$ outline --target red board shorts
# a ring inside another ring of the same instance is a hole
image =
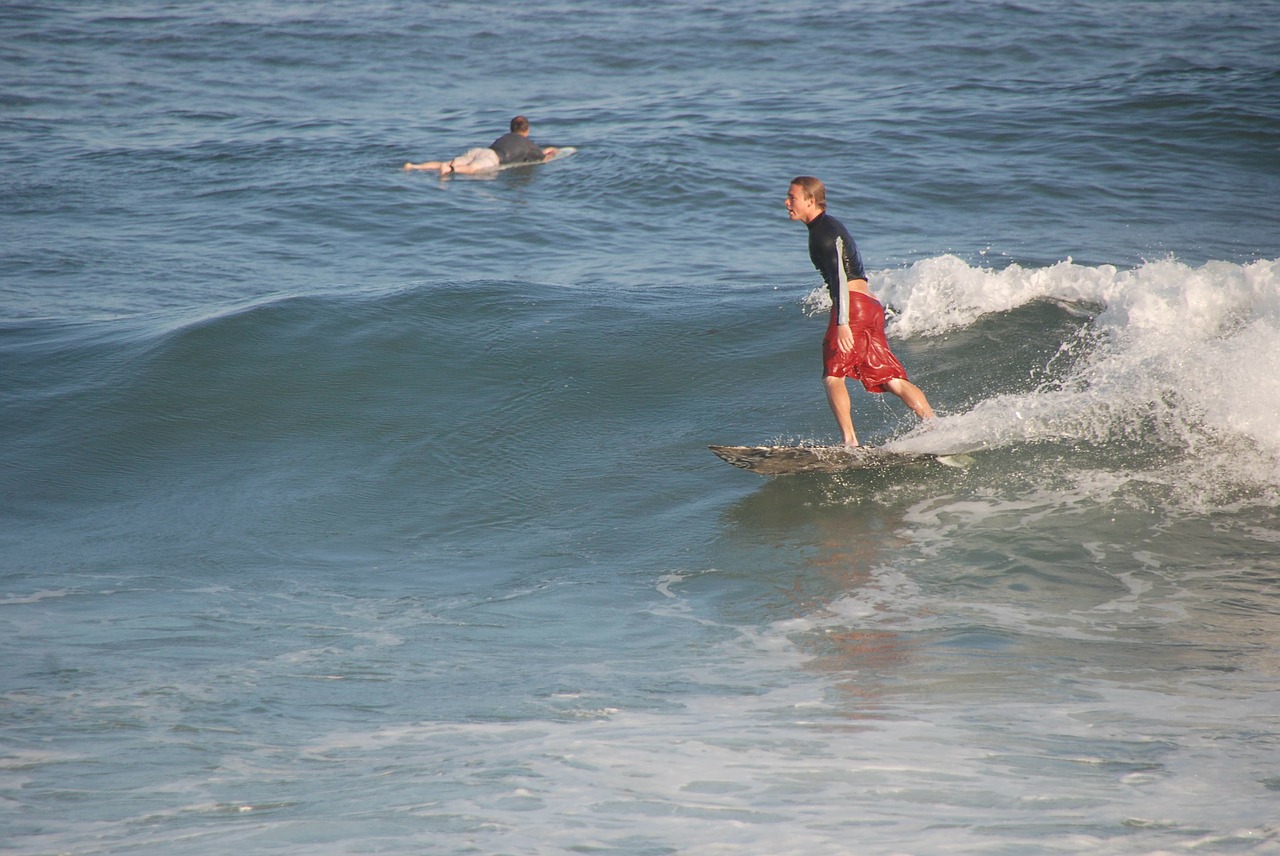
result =
[[[886,382],[896,378],[907,379],[906,371],[890,350],[884,332],[884,308],[875,298],[861,292],[850,291],[850,325],[854,335],[854,346],[850,352],[841,355],[837,342],[837,325],[834,307],[823,345],[824,377],[851,377],[861,381],[867,392],[882,393],[886,391]]]

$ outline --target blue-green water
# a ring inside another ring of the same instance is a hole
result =
[[[493,10],[472,4],[102,3],[0,9],[0,838],[13,853],[429,853],[808,854],[1276,852],[1280,764],[1280,371],[1280,6],[1276,2],[939,2],[554,4]],[[943,418],[921,433],[898,402],[854,392],[859,436],[907,449],[973,449],[973,465],[766,480],[719,463],[706,444],[832,440],[819,378],[823,311],[802,228],[788,221],[781,200],[794,174],[820,175],[891,309],[890,342]],[[399,167],[491,142],[520,111],[540,143],[578,146],[571,158],[490,178],[443,179]]]

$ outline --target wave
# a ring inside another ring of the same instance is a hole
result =
[[[539,485],[563,480],[562,471],[613,470],[640,455],[677,460],[735,432],[797,437],[829,430],[813,370],[814,321],[778,302],[777,289],[745,286],[726,299],[723,288],[611,291],[522,283],[427,282],[341,294],[302,294],[213,310],[200,316],[157,316],[79,324],[25,322],[0,329],[4,357],[6,491],[65,498],[101,480],[96,496],[158,468],[261,469],[314,458],[372,481],[408,472],[465,487],[476,472],[513,470]],[[907,449],[950,451],[1052,446],[1077,450],[1089,466],[1134,469],[1217,503],[1239,496],[1271,496],[1280,484],[1280,384],[1271,355],[1280,352],[1280,261],[1188,266],[1170,258],[1129,270],[1064,262],[1045,268],[983,269],[943,255],[874,275],[874,286],[890,310],[889,334],[943,416],[926,432],[878,399],[859,398],[868,435]]]

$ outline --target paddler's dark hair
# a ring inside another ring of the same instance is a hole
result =
[[[527,118],[522,115],[518,115],[511,120],[510,125],[510,132],[523,133],[528,131],[530,126]]]

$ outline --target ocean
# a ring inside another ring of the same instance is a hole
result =
[[[1280,3],[1275,0],[843,0],[476,3],[89,0],[0,6],[0,851],[17,854],[805,854],[1280,854]],[[838,436],[820,384],[825,292],[782,200],[794,175],[818,175],[866,261],[893,347],[940,417],[923,428],[896,398],[852,391],[862,441],[912,451],[966,452],[970,464],[765,478],[724,465],[707,444],[832,443]],[[401,169],[490,143],[517,113],[529,116],[534,141],[578,149],[553,163],[464,178]]]

